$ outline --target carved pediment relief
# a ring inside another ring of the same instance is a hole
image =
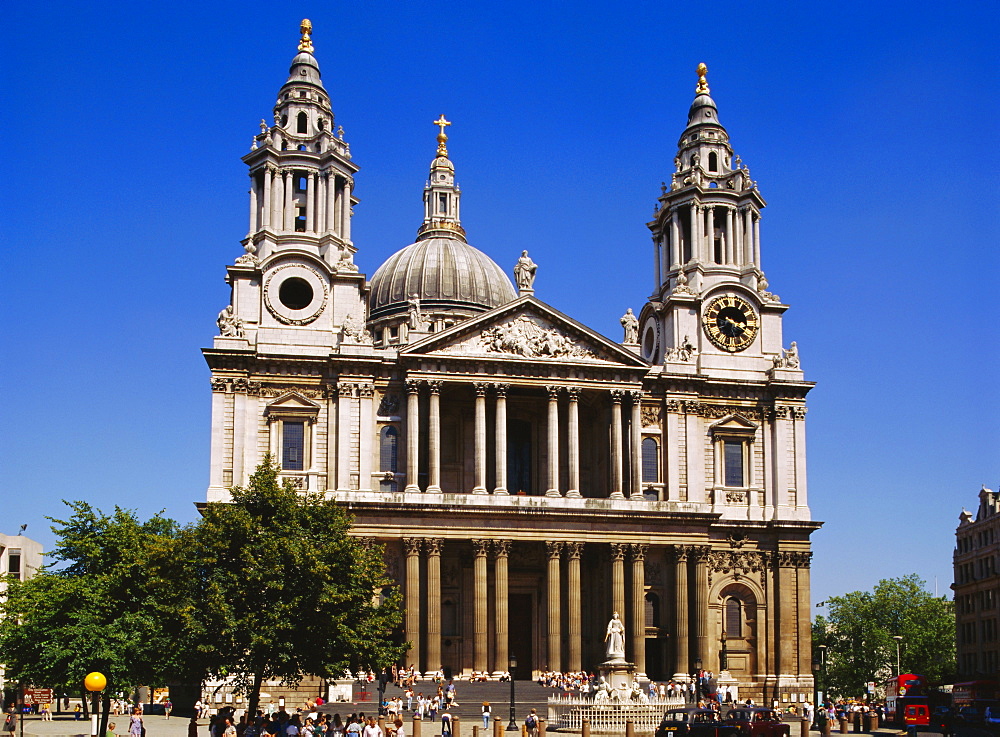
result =
[[[752,433],[757,430],[758,425],[740,414],[734,413],[726,416],[714,422],[709,426],[711,431],[715,432],[724,431],[744,433]]]
[[[522,299],[498,308],[410,346],[404,353],[477,357],[486,358],[544,360],[625,364],[631,366],[646,366],[642,360],[606,338],[573,321],[532,297]]]
[[[307,415],[315,415],[319,410],[319,405],[295,391],[289,391],[266,405],[265,414],[269,416],[278,414],[283,415],[294,415],[298,414]]]

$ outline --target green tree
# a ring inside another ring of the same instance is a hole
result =
[[[955,671],[955,620],[953,603],[945,597],[935,597],[925,589],[925,582],[914,573],[901,578],[881,580],[870,593],[857,591],[827,599],[828,617],[818,616],[813,623],[814,656],[820,658],[819,646],[826,645],[826,692],[831,695],[855,696],[863,693],[866,681],[884,681],[896,673],[896,636],[900,636],[900,671],[921,674],[933,681],[949,678]]]
[[[177,552],[185,557],[187,586],[175,590],[178,634],[189,657],[188,670],[217,678],[229,678],[237,691],[247,696],[250,713],[257,709],[262,681],[272,679],[295,684],[305,674],[338,679],[347,668],[369,667],[376,671],[399,659],[405,647],[392,638],[401,621],[400,594],[387,577],[381,547],[348,535],[352,520],[344,510],[320,494],[302,494],[281,480],[269,455],[254,473],[247,488],[233,487],[231,503],[210,503],[204,508],[202,521],[182,534]]]
[[[113,690],[127,692],[141,684],[164,682],[176,664],[164,635],[156,601],[158,588],[146,569],[151,561],[170,549],[179,532],[177,523],[158,515],[143,523],[130,511],[117,508],[108,516],[84,502],[66,502],[72,512],[67,520],[50,518],[59,541],[49,557],[53,561],[28,581],[10,580],[6,599],[0,603],[0,647],[9,678],[29,684],[50,686],[66,692],[81,693],[83,678],[90,671],[100,671],[108,677],[105,701]]]

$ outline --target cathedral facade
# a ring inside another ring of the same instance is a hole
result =
[[[718,673],[722,654],[741,695],[800,702],[812,689],[809,580],[811,519],[806,489],[805,398],[812,384],[804,380],[795,343],[786,348],[782,336],[783,302],[769,291],[761,269],[760,192],[731,147],[700,66],[696,93],[680,138],[671,181],[662,187],[651,223],[657,289],[638,315],[623,315],[623,341],[615,343],[534,296],[535,265],[527,251],[510,254],[514,280],[488,256],[471,245],[460,220],[460,193],[446,143],[448,121],[440,117],[437,149],[423,190],[424,216],[415,239],[367,276],[360,270],[365,244],[351,235],[356,165],[338,129],[305,21],[298,51],[276,101],[273,125],[264,122],[245,161],[250,175],[249,228],[242,254],[226,269],[231,303],[218,316],[219,334],[204,354],[211,371],[212,435],[209,501],[226,501],[269,451],[296,487],[333,497],[356,517],[353,532],[384,546],[387,566],[404,593],[405,621],[400,637],[412,644],[403,665],[434,671],[503,673],[516,658],[518,679],[540,671],[592,670],[605,658],[605,628],[613,612],[622,614],[627,659],[643,678],[685,680],[698,665]]]

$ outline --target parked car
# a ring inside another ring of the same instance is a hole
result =
[[[953,713],[951,708],[946,706],[938,706],[933,711],[930,717],[929,724],[933,730],[944,732],[946,727],[951,725],[953,718]]]
[[[983,724],[983,715],[979,708],[972,706],[965,706],[960,708],[956,716],[957,720],[966,724]]]
[[[667,710],[653,737],[739,737],[739,728],[720,720],[718,713],[711,709],[695,707],[686,707]]]
[[[737,727],[741,736],[746,737],[787,737],[790,733],[790,726],[782,721],[781,716],[772,709],[760,707],[742,707],[729,710],[724,723]]]
[[[984,713],[984,720],[987,725],[993,727],[994,729],[1000,725],[1000,705],[990,705],[985,708]]]

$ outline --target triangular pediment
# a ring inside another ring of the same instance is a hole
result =
[[[294,391],[288,391],[267,404],[266,409],[267,413],[314,413],[319,411],[319,405],[298,393]]]
[[[648,368],[648,364],[633,353],[532,296],[525,296],[408,346],[400,352],[401,356],[445,356],[537,362],[562,362],[623,365],[638,368]]]
[[[740,414],[736,413],[725,416],[709,426],[711,431],[726,431],[751,432],[756,431],[758,425]]]

